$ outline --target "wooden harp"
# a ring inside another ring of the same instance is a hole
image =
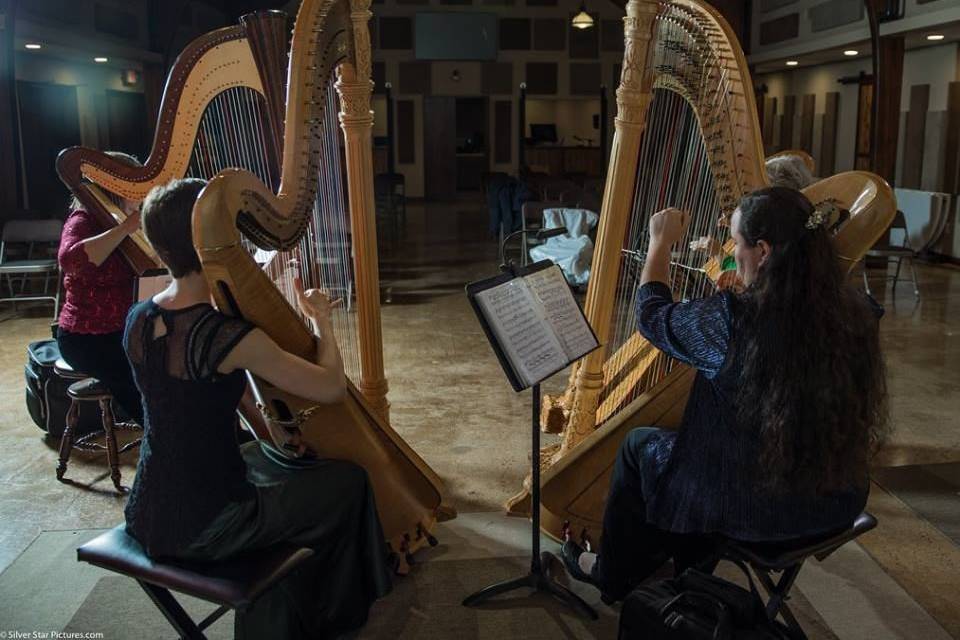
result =
[[[192,41],[177,58],[168,75],[149,157],[142,167],[133,167],[98,150],[76,146],[61,151],[55,165],[62,181],[92,216],[106,229],[115,225],[126,216],[117,205],[117,196],[141,201],[153,187],[185,176],[210,178],[225,167],[244,167],[273,182],[279,178],[279,142],[282,129],[283,86],[287,40],[287,15],[277,11],[264,11],[243,16],[239,25],[214,31]],[[140,230],[124,240],[119,249],[138,276],[157,269],[160,263]]]
[[[604,348],[593,352],[573,368],[565,394],[544,400],[541,424],[563,433],[560,445],[542,452],[542,521],[545,533],[559,537],[566,521],[574,532],[588,531],[594,541],[599,541],[604,504],[617,449],[628,431],[637,426],[677,427],[684,409],[695,372],[663,355],[636,332],[633,311],[650,215],[667,206],[686,208],[693,214],[688,239],[709,235],[717,237],[742,196],[766,185],[762,144],[753,87],[745,57],[731,28],[717,11],[699,0],[630,0],[626,7],[623,69],[617,95],[618,113],[585,312]],[[850,213],[837,227],[835,239],[842,259],[850,269],[886,229],[897,207],[891,188],[880,177],[865,172],[847,172],[820,181],[804,191],[815,204],[829,201]],[[690,299],[712,294],[733,250],[729,241],[717,255],[707,256],[684,247],[672,257],[671,284],[676,299]],[[506,504],[513,511],[530,510],[525,490]]]
[[[370,0],[303,0],[295,22],[289,60],[279,183],[272,185],[247,168],[230,168],[219,172],[199,195],[193,214],[194,242],[220,311],[245,318],[266,332],[284,349],[308,359],[315,355],[314,336],[293,306],[292,278],[300,277],[306,287],[326,287],[347,303],[335,311],[334,322],[349,378],[347,399],[340,404],[320,405],[289,395],[251,376],[251,383],[264,419],[274,433],[296,428],[310,450],[323,457],[354,461],[367,470],[375,491],[380,517],[388,542],[401,558],[432,539],[430,532],[438,518],[452,513],[442,506],[442,485],[436,474],[404,441],[389,424],[382,351],[372,163],[371,60],[368,24]],[[283,438],[275,439],[278,451],[283,452]]]

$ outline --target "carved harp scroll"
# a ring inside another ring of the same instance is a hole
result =
[[[117,197],[141,201],[153,187],[186,176],[209,178],[225,166],[244,166],[269,179],[279,176],[279,133],[282,129],[283,71],[285,62],[287,18],[282,12],[266,11],[243,16],[240,25],[211,32],[192,41],[178,57],[168,74],[151,150],[143,166],[132,166],[99,150],[81,147],[67,148],[59,154],[56,165],[61,180],[105,229],[117,224],[125,216],[117,205]],[[160,264],[140,231],[123,241],[119,249],[138,275],[157,269]],[[227,131],[247,134],[227,135]]]

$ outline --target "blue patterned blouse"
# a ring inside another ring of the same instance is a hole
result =
[[[659,431],[644,445],[643,486],[648,521],[664,530],[688,533],[719,533],[741,540],[775,540],[805,537],[836,530],[851,523],[866,504],[867,490],[852,490],[817,496],[782,494],[775,495],[760,490],[756,472],[759,446],[756,430],[738,424],[735,402],[740,367],[735,347],[738,306],[736,295],[726,292],[688,302],[674,303],[669,287],[661,282],[650,282],[640,288],[636,307],[638,330],[660,350],[697,370],[679,431]]]

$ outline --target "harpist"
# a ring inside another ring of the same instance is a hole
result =
[[[123,341],[144,400],[145,434],[136,476],[126,511],[127,529],[151,556],[217,561],[242,551],[288,542],[312,548],[316,554],[302,567],[236,617],[236,638],[331,638],[364,624],[371,603],[390,590],[390,572],[373,493],[364,469],[344,461],[324,460],[307,469],[288,470],[265,458],[257,442],[238,447],[236,410],[246,383],[245,368],[290,393],[322,403],[341,400],[345,389],[343,366],[331,324],[329,299],[317,290],[298,292],[299,306],[318,331],[316,361],[310,362],[281,350],[265,333],[243,320],[223,316],[210,305],[211,295],[192,242],[191,211],[204,181],[181,180],[152,190],[143,204],[143,225],[147,238],[175,279],[168,289],[133,307],[128,317]]]
[[[709,539],[698,535],[717,533],[746,542],[800,539],[848,527],[864,508],[868,491],[868,462],[871,449],[886,430],[886,386],[875,317],[863,296],[848,288],[822,214],[799,191],[774,186],[744,197],[732,218],[737,273],[745,288],[741,294],[728,291],[686,303],[674,303],[667,281],[671,246],[680,240],[689,216],[672,208],[656,214],[650,222],[650,244],[642,276],[636,312],[639,331],[660,350],[698,370],[679,432],[644,427],[631,432],[622,444],[615,465],[603,519],[603,534],[599,557],[568,540],[563,549],[565,564],[576,578],[593,583],[610,599],[619,599],[681,549],[695,557]]]

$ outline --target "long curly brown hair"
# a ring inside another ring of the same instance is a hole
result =
[[[800,191],[774,186],[749,194],[740,203],[739,231],[750,247],[765,239],[773,248],[750,287],[739,297],[744,308],[737,333],[742,366],[738,403],[739,424],[759,430],[761,483],[769,489],[822,493],[867,485],[869,459],[888,431],[887,393],[885,369],[878,338],[878,323],[863,294],[848,286],[831,237],[824,225],[807,228],[815,207]]]

